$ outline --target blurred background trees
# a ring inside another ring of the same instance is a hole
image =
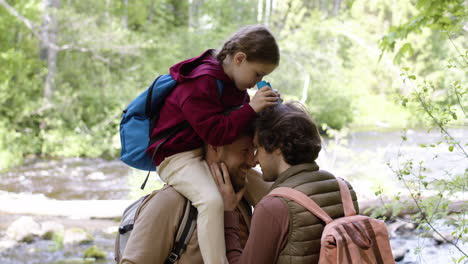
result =
[[[149,85],[156,76],[167,72],[169,67],[180,60],[195,56],[209,48],[218,48],[228,36],[243,25],[258,23],[267,24],[279,40],[282,55],[280,67],[266,79],[287,99],[300,100],[308,106],[317,122],[324,128],[360,130],[367,129],[393,129],[424,126],[428,123],[417,107],[402,105],[401,96],[410,96],[411,90],[399,75],[409,66],[412,74],[433,84],[434,96],[444,96],[455,81],[466,90],[467,7],[463,0],[421,0],[417,1],[395,0],[366,1],[362,0],[307,1],[303,0],[260,0],[256,1],[236,0],[145,0],[139,1],[117,0],[94,1],[46,0],[0,0],[0,115],[0,169],[20,163],[27,156],[65,157],[78,156],[116,158],[120,150],[118,127],[121,112],[129,102]],[[454,125],[466,123],[466,116],[460,115]],[[453,66],[447,71],[447,63]]]

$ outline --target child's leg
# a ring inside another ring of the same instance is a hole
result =
[[[173,155],[165,159],[160,165],[157,170],[162,180],[171,185],[180,193],[191,201],[198,211],[197,226],[197,231],[199,246],[205,264],[222,264],[227,263],[224,235],[224,207],[222,198],[212,177],[210,171],[206,162],[201,159],[201,150],[194,150]]]

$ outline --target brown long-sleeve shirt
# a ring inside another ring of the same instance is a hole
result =
[[[251,224],[250,234],[244,249],[242,250],[239,234],[239,214],[235,211],[225,212],[225,232],[227,253],[227,257],[230,264],[240,263],[244,264],[255,263],[276,263],[280,253],[287,243],[289,223],[289,216],[288,209],[279,198],[273,197],[266,197],[256,206],[253,216]]]

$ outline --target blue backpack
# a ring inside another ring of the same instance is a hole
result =
[[[176,86],[177,82],[168,74],[158,76],[147,89],[131,102],[123,112],[122,118],[120,124],[121,154],[121,160],[129,166],[142,170],[155,171],[156,167],[153,160],[154,155],[165,142],[173,136],[184,129],[190,126],[187,120],[157,135],[153,138],[149,137],[159,117],[159,113],[165,99]],[[155,142],[164,139],[156,148],[152,157],[146,153],[146,149]],[[217,84],[218,92],[220,99],[223,91],[223,85],[220,80],[216,80]]]

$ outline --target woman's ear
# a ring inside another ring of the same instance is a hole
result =
[[[282,152],[280,148],[278,148],[274,150],[273,153],[278,156],[282,156]]]
[[[235,54],[233,58],[235,63],[239,65],[241,63],[245,60],[247,59],[247,55],[243,52],[239,52],[235,53]]]

